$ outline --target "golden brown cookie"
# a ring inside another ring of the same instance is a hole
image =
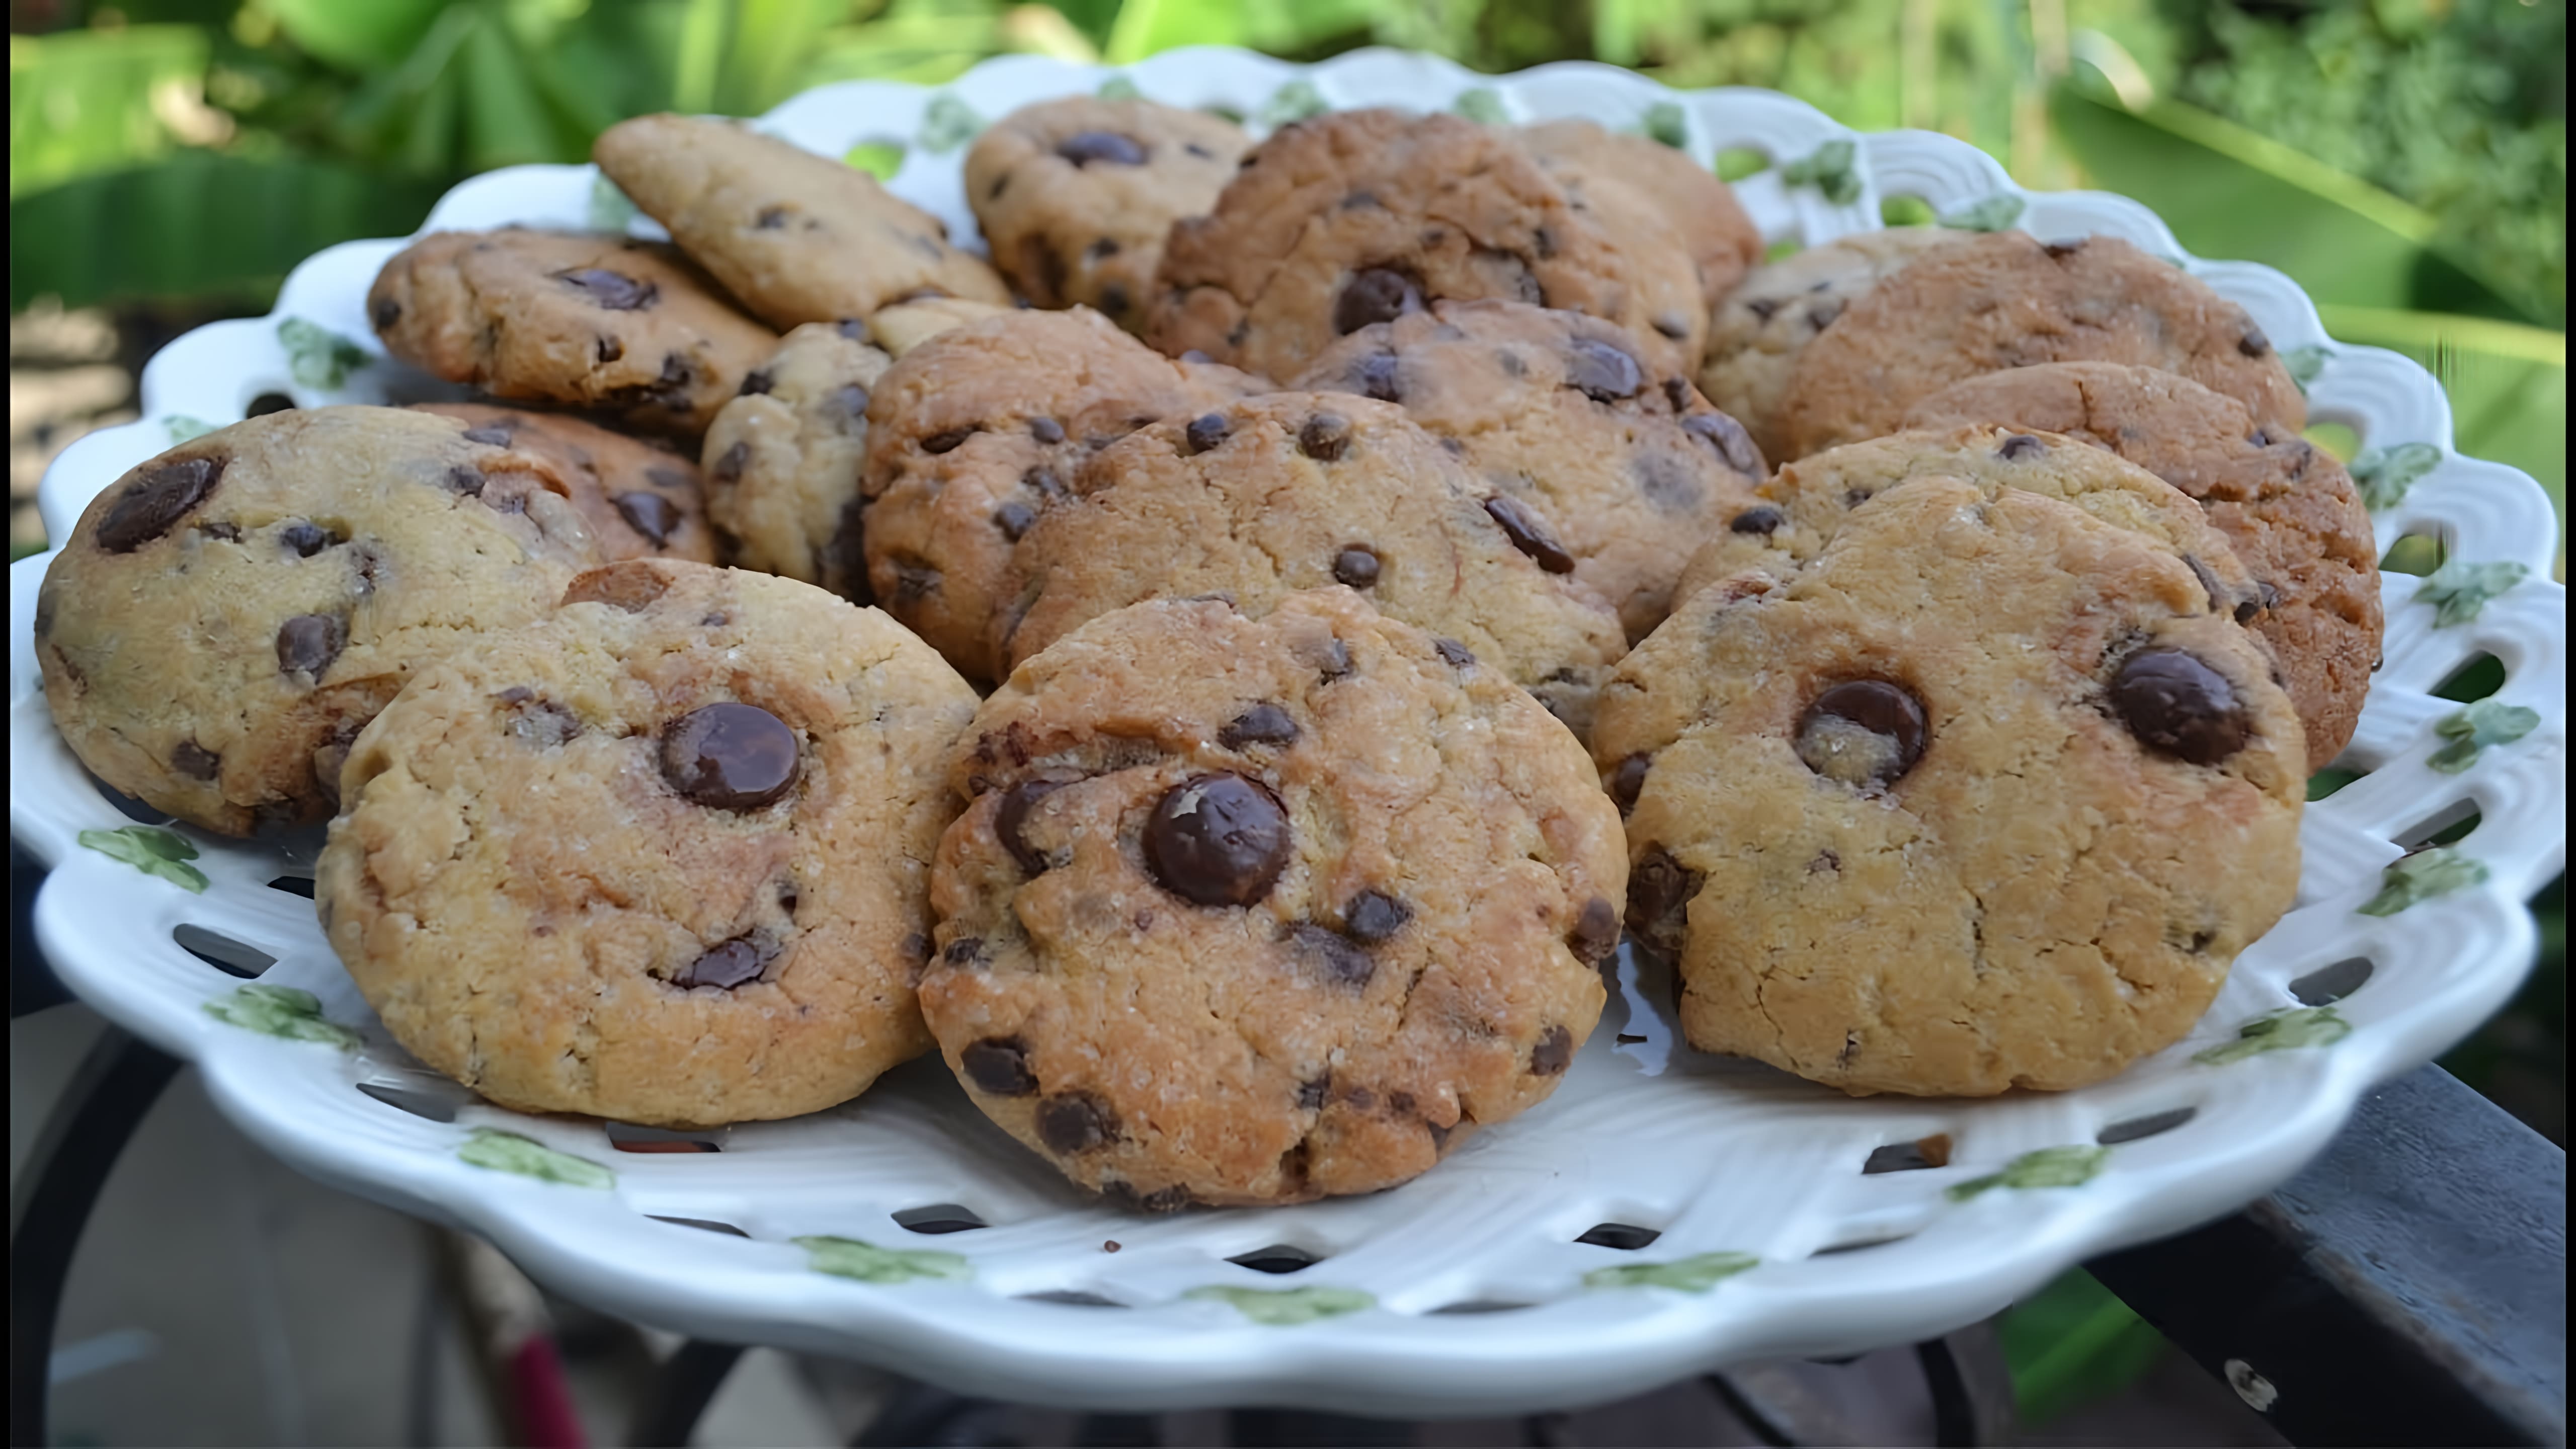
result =
[[[735,565],[813,583],[864,604],[870,599],[860,542],[859,497],[871,391],[892,364],[884,352],[862,340],[868,330],[857,323],[811,324],[791,330],[773,356],[746,378],[743,394],[726,404],[708,431],[704,452],[710,517],[728,535]]]
[[[426,1063],[503,1106],[683,1127],[798,1116],[843,1102],[928,1044],[912,989],[929,949],[929,858],[958,806],[942,775],[947,754],[974,712],[974,694],[932,652],[883,616],[799,583],[699,565],[639,559],[582,575],[553,619],[492,637],[414,680],[359,738],[344,775],[344,803],[318,864],[316,900],[333,947],[395,1038]]]
[[[1098,619],[1026,665],[980,709],[951,777],[971,804],[942,840],[933,885],[941,953],[921,983],[922,1006],[943,1053],[979,1109],[1082,1184],[1135,1208],[1290,1202],[1388,1187],[1423,1172],[1472,1132],[1501,1123],[1550,1094],[1597,1020],[1605,995],[1595,965],[1614,949],[1624,873],[1618,823],[1573,740],[1523,693],[1490,674],[1457,670],[1431,638],[1334,589],[1296,595],[1259,620],[1210,600],[1142,604]]]
[[[706,523],[704,495],[697,466],[664,447],[605,429],[577,418],[470,403],[416,404],[416,410],[455,418],[466,423],[468,440],[513,448],[554,470],[589,524],[602,559],[610,561],[639,557],[661,557],[705,563],[716,562],[714,535]]]
[[[1570,185],[1588,178],[1614,180],[1662,212],[1677,231],[1696,264],[1704,298],[1711,307],[1730,294],[1762,259],[1764,248],[1760,233],[1724,181],[1692,161],[1686,153],[1645,136],[1612,131],[1585,119],[1562,119],[1518,128],[1518,140]]]

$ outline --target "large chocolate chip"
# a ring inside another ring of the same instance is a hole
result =
[[[1245,906],[1264,898],[1286,865],[1293,844],[1285,810],[1266,788],[1237,774],[1216,773],[1196,777],[1169,790],[1157,804],[1142,838],[1146,863],[1159,884],[1178,897],[1204,906]]]
[[[335,616],[308,614],[289,618],[279,629],[274,642],[280,670],[288,674],[304,673],[317,680],[346,645],[345,624]]]
[[[923,438],[921,445],[924,452],[934,455],[944,455],[961,445],[980,429],[970,426],[946,430]]]
[[[1549,1076],[1562,1074],[1570,1063],[1574,1050],[1572,1034],[1564,1025],[1551,1025],[1533,1049],[1529,1065],[1530,1075]]]
[[[220,757],[217,753],[208,751],[191,739],[180,743],[172,750],[171,763],[180,773],[201,781],[210,781],[216,778],[220,768]]]
[[[661,548],[684,521],[684,516],[674,504],[659,495],[636,491],[618,496],[614,501],[617,511],[627,524],[657,548]]]
[[[1692,413],[1682,419],[1682,427],[1687,433],[1712,447],[1731,470],[1749,477],[1761,477],[1765,470],[1765,464],[1759,449],[1739,422],[1730,415],[1722,412]]]
[[[1035,512],[1025,504],[1012,500],[1000,506],[992,516],[994,524],[1009,542],[1017,542],[1022,538],[1035,520]]]
[[[774,376],[766,370],[754,370],[746,374],[737,394],[739,396],[765,395],[771,392],[774,386]]]
[[[1254,744],[1288,745],[1300,738],[1300,729],[1292,717],[1279,705],[1263,702],[1247,710],[1219,729],[1217,740],[1225,748],[1239,750]]]
[[[1379,556],[1367,546],[1354,544],[1343,548],[1336,554],[1332,567],[1333,578],[1338,582],[1354,589],[1369,589],[1378,580],[1381,568]]]
[[[1230,434],[1230,425],[1223,414],[1211,412],[1192,419],[1183,430],[1187,453],[1194,455],[1212,450],[1222,444]]]
[[[1030,421],[1028,426],[1032,437],[1041,444],[1051,445],[1063,443],[1067,435],[1061,423],[1052,417],[1038,417]]]
[[[1463,671],[1473,667],[1476,663],[1475,656],[1465,645],[1453,640],[1439,638],[1434,640],[1435,653],[1452,668]]]
[[[2008,462],[2046,452],[2048,446],[2040,438],[2025,434],[2016,434],[2006,438],[1998,448],[1998,455]]]
[[[1606,898],[1595,896],[1588,901],[1567,938],[1569,947],[1578,959],[1587,965],[1596,965],[1615,951],[1620,935],[1619,914]]]
[[[1929,732],[1925,711],[1916,696],[1899,686],[1882,680],[1853,680],[1831,686],[1816,697],[1801,717],[1795,741],[1796,754],[1817,774],[1860,788],[1881,788],[1910,772],[1924,752]]]
[[[667,725],[662,738],[662,769],[671,786],[688,801],[711,808],[745,811],[768,805],[785,795],[799,777],[799,740],[794,730],[770,712],[752,705],[728,701],[707,705]]]
[[[310,557],[339,540],[330,532],[309,522],[299,520],[281,527],[278,536],[280,543],[301,557]]]
[[[1348,419],[1336,413],[1320,412],[1310,416],[1301,427],[1298,438],[1300,451],[1310,457],[1323,462],[1337,461],[1345,455],[1352,437],[1352,427]]]
[[[1645,373],[1636,359],[1624,350],[1606,342],[1587,338],[1574,340],[1568,346],[1565,364],[1566,385],[1575,388],[1598,402],[1611,403],[1635,396],[1645,386]]]
[[[1072,1155],[1098,1148],[1113,1139],[1117,1132],[1117,1116],[1108,1104],[1088,1094],[1076,1092],[1044,1098],[1037,1107],[1035,1117],[1038,1136],[1046,1148],[1060,1155]]]
[[[472,466],[460,464],[450,468],[443,479],[444,485],[461,496],[478,498],[482,496],[489,480],[481,470]]]
[[[994,826],[999,841],[1025,874],[1033,877],[1045,872],[1053,863],[1047,854],[1039,850],[1026,839],[1025,831],[1028,815],[1037,802],[1060,787],[1057,783],[1041,780],[1027,780],[1014,785],[1005,792],[996,811]]]
[[[1638,752],[1624,757],[1612,772],[1609,793],[1623,816],[1632,811],[1641,793],[1652,763],[1650,753]]]
[[[1390,938],[1410,920],[1413,913],[1411,907],[1396,897],[1374,890],[1365,890],[1352,897],[1343,910],[1345,928],[1351,936],[1363,942],[1376,943]]]
[[[1687,923],[1686,909],[1701,887],[1703,874],[1684,866],[1660,844],[1650,845],[1632,867],[1626,919],[1628,933],[1646,947],[1667,959],[1678,960]]]
[[[1302,923],[1289,928],[1286,935],[1301,962],[1327,981],[1356,989],[1365,987],[1374,974],[1376,963],[1366,951],[1338,933],[1311,923]]]
[[[1343,336],[1364,327],[1423,309],[1424,301],[1418,281],[1406,272],[1386,267],[1368,267],[1355,272],[1336,298],[1333,317],[1336,333]]]
[[[97,540],[104,552],[126,554],[165,534],[212,492],[228,460],[221,457],[196,457],[155,468],[140,475],[112,505],[98,527]]]
[[[1780,509],[1764,505],[1748,509],[1736,516],[1729,525],[1731,533],[1767,536],[1777,530],[1787,519]]]
[[[584,268],[558,273],[557,277],[587,294],[594,303],[607,310],[620,311],[641,310],[651,307],[658,298],[658,285],[649,281],[640,281],[606,269]]]
[[[1056,155],[1078,167],[1097,163],[1131,166],[1144,164],[1147,158],[1146,149],[1133,138],[1117,132],[1085,131],[1067,137],[1056,146]]]
[[[1027,1045],[1019,1037],[982,1039],[967,1046],[960,1054],[961,1065],[968,1080],[979,1090],[989,1095],[1008,1097],[1032,1095],[1038,1090],[1038,1080],[1027,1059]]]
[[[2216,764],[2242,750],[2252,731],[2233,684],[2204,661],[2178,648],[2150,648],[2131,655],[2119,668],[2111,689],[2113,704],[2130,733],[2151,749],[2196,764]]]
[[[730,990],[757,979],[765,967],[767,954],[749,938],[743,937],[724,942],[705,951],[672,978],[672,984],[682,987],[709,987]]]
[[[1504,495],[1496,495],[1485,499],[1484,509],[1503,530],[1516,548],[1534,560],[1544,571],[1561,574],[1572,572],[1576,562],[1540,517],[1517,499]]]
[[[1392,352],[1378,352],[1359,359],[1352,367],[1351,379],[1362,395],[1377,401],[1400,402],[1402,391],[1399,376],[1399,358]]]

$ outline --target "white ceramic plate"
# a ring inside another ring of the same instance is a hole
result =
[[[1515,120],[1575,115],[1676,134],[1695,159],[1752,147],[1785,164],[1855,141],[1858,194],[1842,205],[1770,168],[1737,188],[1767,236],[1816,242],[1878,225],[1882,196],[1917,195],[1946,217],[1984,203],[2044,238],[2110,233],[2171,257],[2246,309],[2309,378],[2313,412],[2423,475],[2378,517],[2379,542],[2438,532],[2454,557],[2528,571],[2469,621],[2440,628],[2414,577],[2387,578],[2387,657],[2344,765],[2370,773],[2308,812],[2300,906],[2250,951],[2190,1038],[2094,1089],[1984,1101],[1849,1100],[1765,1069],[1679,1051],[1656,989],[1623,954],[1620,995],[1555,1098],[1398,1191],[1301,1207],[1130,1218],[1083,1197],[976,1114],[934,1058],[909,1065],[844,1109],[709,1135],[719,1154],[630,1155],[600,1122],[501,1112],[430,1076],[387,1038],[326,947],[306,900],[269,883],[310,872],[292,851],[191,836],[211,888],[195,895],[76,842],[78,831],[125,826],[50,728],[29,638],[42,557],[12,567],[11,830],[55,867],[36,908],[40,941],[68,985],[113,1020],[199,1065],[225,1114],[305,1173],[401,1210],[481,1232],[551,1287],[674,1332],[852,1356],[977,1394],[1104,1409],[1300,1403],[1395,1416],[1498,1414],[1607,1401],[1729,1360],[1851,1352],[1944,1332],[1994,1312],[2082,1258],[2222,1215],[2283,1181],[2332,1138],[2363,1091],[2455,1043],[2509,998],[2535,954],[2524,898],[2560,869],[2564,852],[2565,632],[2550,503],[2527,476],[2452,453],[2450,412],[2435,379],[2399,355],[2333,343],[2298,288],[2266,267],[2190,259],[2144,207],[2104,194],[2021,195],[1991,158],[1938,134],[1855,135],[1786,96],[1738,89],[1676,95],[1624,71],[1573,63],[1491,80],[1424,57],[1372,50],[1306,69],[1233,50],[1161,54],[1123,74],[1146,97],[1248,112],[1256,128],[1316,105],[1454,106]],[[237,421],[255,396],[281,390],[299,403],[405,401],[443,390],[376,355],[362,297],[396,240],[335,246],[294,271],[271,318],[214,324],[171,343],[144,372],[143,421],[78,441],[45,476],[40,505],[55,538],[99,489],[192,426]],[[802,94],[759,124],[827,155],[876,141],[909,148],[892,188],[974,236],[959,184],[962,132],[1027,101],[1111,84],[1113,73],[1015,57],[985,64],[943,91],[861,82]],[[474,178],[439,203],[430,226],[628,224],[588,167],[521,167]],[[2449,706],[2430,691],[2482,652],[2504,663],[2503,700],[2539,711],[2538,727],[2453,774],[2427,767]],[[2386,917],[2361,913],[2404,846],[2475,808],[2481,823],[2456,847],[2484,876]],[[357,1046],[277,1036],[295,1017],[174,943],[195,926],[277,958],[258,984],[301,988]],[[288,318],[342,334],[370,359],[343,377],[292,374]],[[1874,1149],[1946,1133],[1948,1167],[1863,1174]],[[1276,1247],[1316,1260],[1285,1276],[1228,1261]],[[955,1217],[960,1206],[988,1227],[938,1237],[904,1226]],[[2239,1033],[2284,1008],[2268,1037]]]

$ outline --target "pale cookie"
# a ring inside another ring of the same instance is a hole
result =
[[[865,559],[860,549],[860,482],[872,389],[892,364],[886,354],[858,338],[866,330],[855,323],[811,324],[790,331],[777,353],[746,378],[742,394],[724,406],[709,430],[704,451],[710,517],[727,535],[735,565],[816,584],[860,603],[868,602]]]
[[[714,534],[709,528],[699,470],[693,463],[654,443],[619,434],[571,416],[528,412],[479,403],[416,404],[416,410],[463,420],[470,441],[514,448],[553,470],[588,523],[602,558],[608,562],[639,557],[661,557],[705,563],[716,562]]]
[[[996,304],[952,298],[925,298],[882,308],[866,319],[869,339],[897,360],[941,332],[994,316],[1010,314],[1015,308]]]

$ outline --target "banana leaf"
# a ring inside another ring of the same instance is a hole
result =
[[[132,166],[169,154],[177,142],[152,108],[154,91],[168,85],[195,86],[207,65],[211,42],[200,28],[181,25],[135,26],[113,31],[73,31],[49,36],[10,36],[11,199],[84,174]]]

